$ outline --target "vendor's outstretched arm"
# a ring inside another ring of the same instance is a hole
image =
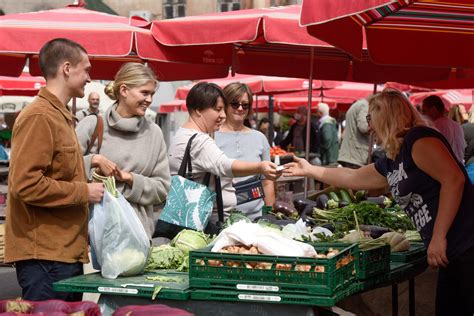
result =
[[[379,189],[387,187],[388,184],[386,178],[379,173],[375,168],[373,164],[357,169],[343,168],[328,168],[310,165],[305,159],[294,157],[294,161],[285,165],[286,169],[282,172],[286,176],[305,176],[313,178],[324,183],[338,187],[348,188],[357,190],[362,189]]]

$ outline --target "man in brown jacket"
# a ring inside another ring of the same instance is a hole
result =
[[[18,116],[13,129],[6,222],[5,245],[5,263],[15,263],[18,281],[22,289],[22,299],[39,301],[49,299],[80,300],[82,295],[54,292],[51,284],[62,279],[82,274],[82,264],[88,262],[87,245],[88,202],[93,203],[101,201],[104,189],[102,184],[88,184],[86,180],[82,156],[74,129],[73,118],[66,105],[72,97],[83,97],[85,84],[90,82],[89,72],[90,64],[85,48],[74,42],[66,39],[54,39],[43,46],[39,55],[40,66],[46,81],[46,86],[40,90],[37,97]]]

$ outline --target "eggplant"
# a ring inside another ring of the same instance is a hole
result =
[[[379,207],[384,208],[385,208],[384,201],[385,200],[385,196],[381,195],[382,196],[374,197],[367,197],[366,201],[370,203],[377,204]]]
[[[288,217],[294,217],[298,215],[298,211],[290,204],[286,202],[280,201],[276,201],[273,208],[273,213],[281,213]]]
[[[326,209],[327,207],[327,203],[329,200],[329,199],[328,195],[324,194],[321,194],[317,199],[316,204],[318,208],[322,209]]]
[[[300,216],[307,214],[311,214],[313,208],[316,207],[317,207],[317,203],[314,201],[308,199],[302,198],[298,198],[293,200],[293,203]]]
[[[327,229],[334,233],[335,231],[336,230],[334,225],[330,223],[326,223],[326,224],[320,226]]]
[[[385,233],[390,232],[391,230],[387,228],[374,225],[360,225],[359,227],[362,231],[367,232],[369,232],[371,237],[375,239],[381,236]]]

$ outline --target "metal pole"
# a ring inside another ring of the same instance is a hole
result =
[[[313,79],[314,54],[314,47],[310,47],[310,69],[309,78],[308,101],[307,110],[306,133],[305,154],[305,158],[308,162],[309,160],[310,144],[311,122],[312,95]],[[304,183],[304,198],[307,198],[308,194],[308,189],[309,179],[305,176]]]
[[[272,146],[274,138],[274,130],[273,121],[274,103],[273,96],[271,95],[269,95],[268,103],[269,107],[268,117],[269,121],[269,132],[268,139],[270,146]]]

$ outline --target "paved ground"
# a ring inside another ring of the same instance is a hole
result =
[[[16,273],[14,268],[10,266],[0,266],[0,300],[14,298],[21,297],[21,289],[17,282]]]

